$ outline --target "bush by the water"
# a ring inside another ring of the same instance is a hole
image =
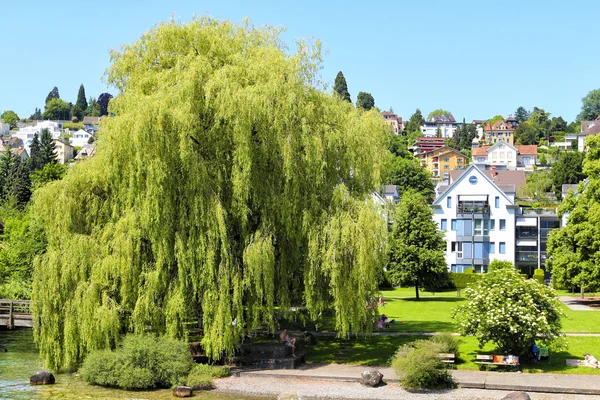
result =
[[[186,381],[186,385],[193,388],[195,390],[204,390],[213,388],[213,378],[220,378],[228,376],[229,372],[228,368],[221,366],[212,366],[204,364],[199,364],[194,366],[192,370],[189,374]]]
[[[454,386],[451,375],[446,369],[443,362],[439,359],[439,353],[443,353],[445,348],[442,344],[428,340],[418,340],[411,344],[403,345],[397,352],[392,361],[392,366],[404,387],[408,388],[420,389],[425,388],[431,389],[450,388]]]
[[[90,353],[80,369],[80,374],[85,381],[92,384],[129,389],[140,389],[170,387],[185,380],[194,364],[186,343],[162,337],[158,337],[151,335],[127,335],[124,339],[122,345],[114,351],[108,350],[101,350]]]

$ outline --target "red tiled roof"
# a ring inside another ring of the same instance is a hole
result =
[[[537,155],[538,153],[538,149],[537,145],[517,145],[515,146],[521,155]]]
[[[475,156],[486,156],[487,154],[487,150],[488,150],[490,146],[483,146],[485,147],[480,147],[472,148],[472,155]]]
[[[482,170],[480,171],[490,179],[497,185],[515,185],[515,189],[517,190],[526,184],[526,176],[524,171],[514,170],[497,170],[495,175],[493,175],[493,170]],[[450,175],[451,183],[459,179],[461,175],[466,171],[464,170],[451,170]]]

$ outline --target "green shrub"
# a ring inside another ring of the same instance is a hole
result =
[[[460,342],[457,337],[453,336],[449,333],[443,333],[443,334],[432,336],[431,341],[440,345],[442,349],[440,353],[445,353],[454,354],[457,359],[459,356],[459,348]]]
[[[533,275],[533,279],[537,281],[539,283],[543,285],[545,276],[544,271],[541,269],[535,269]]]
[[[193,361],[186,343],[170,339],[148,335],[127,335],[124,339],[121,347],[114,351],[102,350],[90,353],[80,369],[80,374],[85,381],[92,384],[130,389],[141,389],[165,387],[170,387],[177,384],[187,377],[193,365]]]
[[[225,377],[229,375],[229,369],[222,366],[212,366],[204,364],[196,364],[186,379],[186,385],[191,387],[195,390],[206,390],[214,387],[212,379]]]
[[[494,260],[489,264],[488,268],[488,272],[501,269],[513,269],[515,268],[514,264],[509,261]]]
[[[449,275],[451,281],[454,287],[458,289],[462,289],[466,288],[470,284],[476,282],[481,278],[482,274],[466,273],[462,273],[450,272]]]
[[[464,273],[467,274],[474,274],[474,268],[465,268]]]
[[[433,389],[454,387],[451,375],[446,369],[444,365],[439,358],[438,354],[443,352],[442,344],[426,340],[417,340],[411,345],[402,345],[392,360],[392,367],[400,379],[402,385],[408,388],[414,388],[418,389],[425,388]]]

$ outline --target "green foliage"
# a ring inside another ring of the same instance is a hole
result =
[[[390,177],[388,181],[390,184],[397,185],[398,192],[401,197],[404,193],[412,190],[422,195],[427,202],[432,202],[434,198],[434,186],[428,171],[420,165],[418,161],[413,157],[405,158],[397,157],[392,161]]]
[[[390,237],[389,252],[389,265],[390,275],[394,284],[410,285],[415,287],[416,298],[419,299],[419,289],[434,286],[436,282],[444,279],[447,272],[447,268],[444,257],[445,242],[443,233],[439,231],[436,223],[432,220],[433,214],[429,204],[423,196],[412,190],[404,192],[399,205],[394,210],[392,230]]]
[[[79,371],[82,378],[88,383],[125,389],[142,389],[168,387],[178,384],[186,378],[193,366],[193,361],[189,352],[187,343],[151,335],[131,335],[125,336],[122,345],[113,351],[107,349],[93,351],[88,355]]]
[[[533,275],[533,279],[539,283],[539,284],[544,285],[545,274],[543,269],[535,269]]]
[[[109,103],[113,98],[112,94],[108,93],[103,93],[98,96],[97,102],[99,109],[100,116],[103,116],[108,115],[108,107]]]
[[[424,119],[420,110],[416,109],[415,113],[412,115],[407,123],[406,130],[409,133],[416,133],[418,137],[421,133],[421,125],[423,125],[424,121]],[[412,145],[413,144],[410,140],[408,145]]]
[[[549,197],[545,194],[552,188],[553,180],[552,182],[551,172],[547,171],[537,172],[530,175],[526,178],[526,185],[520,188],[518,192],[519,197],[524,198],[535,199],[541,201],[547,202]]]
[[[455,288],[459,289],[463,289],[476,282],[481,278],[482,274],[477,274],[473,273],[473,268],[468,268],[472,272],[468,273],[466,270],[465,273],[449,272],[449,276]]]
[[[488,268],[488,272],[497,270],[510,269],[514,269],[515,267],[510,261],[494,260],[489,264]]]
[[[101,110],[100,105],[96,99],[97,98],[91,97],[90,98],[88,103],[88,107],[84,110],[84,115],[89,116],[96,117],[100,117],[101,115]]]
[[[459,332],[464,335],[472,335],[477,337],[481,348],[489,342],[496,344],[500,350],[514,354],[520,354],[536,341],[541,340],[548,344],[552,343],[561,337],[561,324],[560,319],[562,315],[560,303],[554,290],[541,285],[533,280],[526,280],[513,268],[494,268],[484,275],[477,285],[469,287],[465,291],[468,303],[457,308],[452,316],[459,322]]]
[[[48,129],[43,129],[40,140],[40,164],[38,167],[38,169],[44,166],[49,163],[56,163],[56,158],[55,145],[51,134]]]
[[[474,270],[475,272],[474,268],[465,268],[464,273],[467,274],[474,274]]]
[[[400,379],[401,384],[406,388],[423,389],[432,389],[449,388],[453,387],[452,376],[445,368],[438,356],[438,354],[443,352],[443,346],[439,343],[427,340],[418,340],[410,344],[404,345],[399,348],[392,361],[392,367]]]
[[[83,130],[84,128],[84,126],[82,122],[74,123],[65,122],[64,124],[63,122],[63,129],[72,130],[72,131]]]
[[[527,111],[524,107],[520,106],[519,106],[515,112],[514,116],[518,123],[520,124],[528,120],[530,115],[529,111]]]
[[[351,97],[348,91],[347,84],[344,76],[342,72],[343,71],[339,71],[335,79],[334,86],[333,91],[334,89],[334,93],[338,95],[341,99],[350,103],[351,103]]]
[[[580,114],[577,117],[577,121],[580,122],[584,120],[590,121],[594,120],[600,116],[600,89],[596,89],[589,92],[582,100],[582,105]]]
[[[29,169],[26,163],[24,163],[8,148],[0,158],[0,200],[14,202],[19,208],[23,208],[29,200],[31,195],[31,183],[29,179]]]
[[[563,184],[576,184],[583,180],[586,176],[583,172],[583,166],[584,154],[579,152],[562,152],[558,160],[553,163],[551,173],[552,183],[556,189],[559,193]]]
[[[213,388],[212,378],[221,378],[229,376],[229,368],[222,366],[213,366],[205,364],[196,364],[186,379],[185,384],[195,390],[204,390]]]
[[[42,118],[42,114],[41,109],[40,109],[36,107],[34,112],[30,117],[30,119],[35,121],[36,120],[41,120]]]
[[[74,107],[77,106],[79,109],[82,114],[88,107],[88,103],[86,99],[85,90],[83,84],[81,84],[79,88],[78,93],[77,100]]]
[[[539,163],[543,166],[547,166],[548,164],[548,163],[546,155],[540,152],[538,159]]]
[[[66,168],[63,164],[55,163],[48,163],[41,169],[35,171],[31,176],[31,180],[33,184],[34,188],[38,188],[50,182],[62,179],[66,173]]]
[[[519,145],[526,145],[537,144],[538,142],[539,131],[532,123],[528,121],[524,121],[516,128],[514,133],[515,143]]]
[[[373,108],[375,106],[375,102],[373,97],[370,93],[364,92],[359,92],[357,97],[356,106],[357,108],[361,108],[365,110],[369,110]]]
[[[472,124],[466,124],[464,118],[462,124],[458,125],[457,129],[456,129],[452,138],[447,141],[447,144],[451,147],[456,149],[460,151],[463,149],[470,149],[472,145],[472,141],[478,136],[476,126]]]
[[[73,123],[77,123],[83,119],[83,111],[80,106],[79,107],[76,103],[70,110],[70,117],[73,122]]]
[[[49,102],[54,99],[60,99],[60,96],[59,91],[57,87],[52,87],[54,88],[50,91],[45,100],[46,107],[47,107]]]
[[[497,115],[487,121],[488,124],[492,125],[499,121],[504,121],[504,117],[501,115]]]
[[[430,121],[432,117],[437,115],[442,116],[450,116],[451,114],[449,111],[441,109],[437,109],[435,110],[430,112],[427,117],[427,120]]]
[[[67,120],[70,116],[70,112],[71,108],[69,104],[59,98],[52,98],[46,105],[46,109],[42,115],[43,119],[54,120]]]
[[[460,354],[459,349],[460,344],[460,340],[456,337],[451,334],[452,333],[445,333],[439,334],[432,336],[430,340],[435,343],[438,343],[441,347],[441,353],[454,354],[455,358],[459,358]]]
[[[380,185],[380,173],[389,127],[376,111],[357,110],[317,87],[321,60],[319,43],[300,42],[295,55],[282,48],[279,29],[268,27],[255,28],[247,22],[241,26],[202,17],[184,25],[173,21],[156,26],[138,41],[112,53],[113,64],[106,77],[119,93],[108,109],[116,115],[103,121],[102,142],[94,158],[75,165],[65,178],[37,190],[34,210],[46,229],[49,249],[35,266],[33,294],[35,335],[44,363],[50,368],[68,368],[81,360],[89,351],[106,347],[118,340],[118,332],[143,332],[149,329],[172,338],[186,338],[185,322],[201,316],[205,334],[201,343],[210,358],[232,353],[247,332],[263,325],[273,331],[275,310],[304,305],[315,319],[326,309],[335,309],[335,329],[342,335],[371,331],[372,312],[363,305],[375,293],[386,256],[387,226],[369,195]]]
[[[15,129],[17,126],[17,122],[19,121],[19,117],[18,116],[15,112],[11,110],[7,110],[0,114],[0,119],[5,123],[10,125],[10,129]]]

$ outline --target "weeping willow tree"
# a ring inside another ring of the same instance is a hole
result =
[[[33,291],[34,334],[46,366],[57,369],[74,367],[90,350],[116,346],[122,333],[152,331],[176,338],[186,338],[185,323],[200,313],[204,329],[203,345],[210,357],[232,352],[247,331],[265,325],[273,330],[276,311],[303,304],[316,319],[325,308],[335,309],[335,323],[340,335],[367,330],[372,322],[364,301],[375,292],[385,253],[386,225],[368,193],[378,186],[387,127],[376,111],[353,110],[352,105],[325,93],[317,78],[321,62],[319,42],[299,42],[293,55],[283,46],[277,29],[198,18],[185,25],[173,21],[158,25],[135,42],[114,53],[105,79],[121,93],[109,103],[114,117],[103,120],[96,156],[77,165],[62,181],[50,183],[36,194],[34,211],[46,230],[48,251],[36,261]]]

